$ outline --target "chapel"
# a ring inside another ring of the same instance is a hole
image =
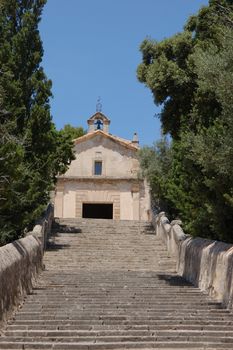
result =
[[[92,117],[87,120],[88,126],[88,131],[85,135],[74,140],[74,146],[75,158],[71,163],[66,173],[58,177],[55,194],[55,217],[64,218],[76,218],[80,219],[85,218],[124,220],[132,220],[149,221],[150,205],[150,193],[148,183],[139,177],[139,162],[137,158],[137,153],[139,149],[139,144],[136,132],[131,140],[127,140],[113,135],[109,132],[110,119],[98,110]]]

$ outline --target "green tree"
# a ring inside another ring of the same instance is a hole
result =
[[[1,152],[6,151],[11,171],[11,184],[9,188],[7,199],[0,208],[0,218],[4,219],[5,234],[1,230],[2,241],[7,241],[7,236],[11,239],[12,233],[8,236],[7,232],[14,232],[14,238],[20,236],[24,228],[30,225],[41,213],[49,198],[49,194],[57,174],[65,171],[68,165],[73,158],[72,143],[56,130],[51,118],[49,100],[51,96],[51,81],[47,79],[41,64],[43,53],[43,49],[38,27],[46,0],[3,0],[0,15],[0,84],[4,89],[2,96],[2,107],[7,113],[1,115],[1,128],[7,131],[9,138],[4,137],[1,133]]]
[[[61,134],[73,140],[82,136],[87,132],[81,127],[75,127],[69,124],[65,124],[63,128],[60,130]]]
[[[160,173],[166,180],[160,195],[170,207],[172,216],[179,216],[183,221],[186,232],[197,235],[232,241],[233,211],[233,184],[232,180],[233,132],[232,114],[233,110],[232,89],[232,66],[233,49],[232,45],[233,9],[232,1],[222,0],[210,0],[208,6],[202,8],[196,16],[192,16],[188,21],[183,32],[161,42],[157,42],[145,40],[142,44],[143,61],[138,68],[138,79],[152,90],[156,104],[162,105],[161,119],[163,131],[172,135],[170,170]],[[155,176],[151,181],[152,192],[162,180]]]
[[[207,47],[212,43],[220,47],[221,45],[221,32],[219,28],[226,19],[223,13],[223,9],[232,11],[233,5],[231,0],[210,0],[209,6],[203,7],[196,16],[192,16],[188,21],[183,32],[160,42],[153,40],[144,40],[140,49],[142,53],[142,62],[138,68],[138,80],[150,88],[153,94],[155,103],[162,106],[161,116],[162,128],[165,133],[170,133],[173,138],[179,139],[181,131],[191,128],[196,130],[199,124],[204,125],[208,127],[218,115],[221,108],[216,98],[214,91],[204,91],[198,90],[198,77],[194,68],[193,53],[197,47]]]
[[[198,134],[189,131],[183,138],[183,142],[189,147],[190,151],[187,156],[201,168],[204,183],[208,191],[208,197],[206,201],[206,210],[207,214],[210,219],[210,227],[213,232],[217,232],[219,238],[232,241],[233,209],[233,122],[232,118],[233,110],[233,99],[232,95],[233,81],[233,46],[232,42],[233,27],[221,27],[222,42],[220,51],[216,46],[212,44],[206,50],[200,49],[195,51],[194,58],[196,65],[195,70],[199,77],[198,84],[198,89],[204,91],[214,91],[217,99],[221,107],[221,112],[212,125],[208,128],[200,128]]]
[[[151,186],[151,191],[153,206],[156,211],[157,212],[161,210],[166,210],[169,214],[173,214],[175,209],[173,205],[169,200],[167,196],[168,183],[170,171],[172,163],[172,151],[169,143],[167,138],[163,137],[161,140],[156,142],[152,147],[146,146],[139,150],[139,155],[138,153],[141,168],[141,172],[140,176],[147,178]]]

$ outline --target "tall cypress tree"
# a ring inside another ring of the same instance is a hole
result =
[[[41,65],[43,54],[43,48],[38,27],[46,0],[3,0],[0,16],[0,84],[4,90],[2,105],[7,112],[1,119],[2,125],[7,125],[7,131],[17,139],[20,143],[23,150],[21,154],[23,161],[17,165],[18,172],[12,183],[11,189],[17,199],[10,206],[6,204],[0,208],[0,218],[4,218],[6,226],[13,232],[17,232],[17,235],[38,216],[48,200],[50,191],[57,173],[65,171],[67,166],[73,157],[70,141],[62,139],[61,133],[57,132],[51,118],[49,100],[51,96],[51,81],[47,78]]]

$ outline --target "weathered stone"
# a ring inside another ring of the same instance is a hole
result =
[[[167,247],[169,255],[175,257],[177,260],[177,270],[179,274],[202,290],[208,292],[209,295],[227,307],[232,309],[233,297],[233,245],[228,244],[221,242],[198,238],[192,238],[184,233],[177,220],[174,221],[170,224],[163,211],[154,220],[157,234],[165,243]]]
[[[101,113],[97,113],[88,120],[89,132],[85,135],[75,140],[74,143],[75,158],[70,165],[66,173],[58,178],[55,197],[55,216],[62,218],[80,218],[85,217],[100,218],[107,218],[105,210],[100,208],[105,204],[110,206],[109,218],[116,220],[136,220],[149,221],[150,201],[149,187],[146,181],[138,178],[139,164],[137,154],[139,147],[135,139],[132,141],[123,139],[109,133],[108,128],[110,120]],[[88,216],[84,207],[96,205],[95,212]],[[95,128],[96,124],[100,119],[103,124],[103,130]],[[99,168],[95,169],[97,163]]]
[[[26,294],[31,291],[33,281],[42,267],[42,249],[40,241],[34,236],[31,235],[7,245],[0,247],[0,322],[3,322],[20,302]]]
[[[176,260],[168,257],[166,248],[159,237],[154,235],[152,227],[147,223],[128,221],[59,219],[54,226],[54,235],[50,240],[44,260],[46,268],[34,286],[33,293],[28,296],[22,308],[9,323],[0,340],[0,349],[94,349],[145,349],[160,348],[165,350],[178,349],[233,349],[233,315],[219,303],[214,301],[175,273]],[[77,233],[69,233],[74,228]]]

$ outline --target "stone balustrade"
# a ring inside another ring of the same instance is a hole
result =
[[[42,258],[43,254],[41,244],[38,238],[32,235],[26,237],[13,242],[4,246],[0,247],[0,319],[0,323],[4,322],[10,314],[20,303],[23,299],[24,295],[28,294],[31,290],[33,281],[42,267]]]
[[[33,231],[27,233],[27,236],[4,246],[0,247],[0,325],[5,321],[14,310],[22,301],[25,295],[29,293],[32,290],[33,282],[43,267],[43,252],[46,246],[47,237],[51,229],[53,214],[53,209],[52,205],[49,205],[44,216],[36,224]]]
[[[44,214],[36,223],[33,229],[34,230],[30,232],[29,231],[27,235],[33,235],[40,239],[43,250],[45,251],[48,238],[49,233],[50,235],[53,220],[54,218],[54,208],[53,204],[50,203],[47,208]]]
[[[152,221],[154,225],[156,233],[163,241],[167,247],[168,255],[176,258],[177,262],[177,270],[178,274],[201,289],[202,291],[206,291],[211,297],[220,302],[227,308],[232,308],[233,298],[233,245],[217,241],[210,240],[197,237],[195,238],[185,234],[182,229],[180,220],[175,220],[170,223],[164,212],[157,214]]]

